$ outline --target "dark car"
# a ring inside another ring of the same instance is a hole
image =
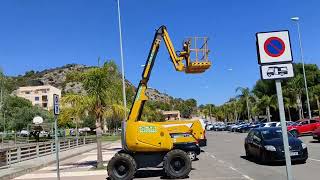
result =
[[[317,129],[313,131],[313,139],[320,141],[320,128],[317,128]]]
[[[285,161],[284,151],[281,128],[277,127],[269,127],[265,128],[263,127],[261,128],[257,128],[250,130],[247,137],[245,139],[245,148],[246,156],[249,158],[253,157],[254,158],[262,163],[266,163],[276,161]],[[291,160],[294,161],[299,161],[303,163],[308,159],[308,153],[307,146],[299,139],[293,136],[292,134],[288,133],[289,144]]]
[[[236,128],[236,132],[239,132],[244,133],[249,131],[250,130],[250,126],[252,125],[249,124],[243,124],[241,125]]]

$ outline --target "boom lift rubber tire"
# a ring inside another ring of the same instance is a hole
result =
[[[124,153],[117,153],[109,162],[107,168],[108,176],[109,176],[111,180],[129,180],[133,179],[134,176],[137,168],[137,165],[134,159],[131,155]]]
[[[179,149],[175,149],[170,151],[165,155],[163,165],[164,163],[164,170],[166,174],[169,178],[175,179],[179,179],[186,178],[189,174],[191,170],[192,166],[192,162],[190,158],[187,154],[187,153]]]

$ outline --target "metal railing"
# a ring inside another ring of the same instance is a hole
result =
[[[11,164],[31,159],[55,153],[55,142],[53,141],[47,141],[49,142],[30,143],[30,144],[13,147],[2,149],[0,151],[0,168],[5,168],[10,167]],[[60,152],[63,151],[69,150],[77,147],[96,142],[96,138],[91,138],[81,137],[78,139],[61,139],[59,140],[60,146]]]

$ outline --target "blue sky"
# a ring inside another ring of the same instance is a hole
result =
[[[176,97],[187,98],[195,98],[199,103],[208,103],[221,104],[235,95],[235,89],[240,86],[251,88],[260,77],[256,54],[255,39],[255,32],[289,29],[291,36],[294,60],[298,62],[300,58],[296,27],[289,19],[293,16],[300,16],[303,45],[306,63],[312,63],[320,65],[320,22],[320,1],[314,0],[303,1],[299,0],[270,0],[266,1],[250,0],[225,0],[221,1],[199,0],[195,1],[187,0],[165,0],[157,1],[143,0],[137,1],[121,0],[123,39],[126,77],[136,86],[139,82],[142,70],[141,65],[145,62],[155,30],[161,25],[166,25],[174,45],[179,49],[184,38],[191,36],[206,36],[210,37],[209,46],[211,51],[210,58],[213,64],[212,68],[202,75],[191,75],[175,72],[164,45],[160,49],[150,81],[149,86]],[[90,65],[97,65],[97,58],[114,59],[120,66],[120,57],[117,20],[117,5],[115,0],[14,0],[1,0],[0,5],[0,65],[7,75],[17,75],[29,70],[40,70],[64,65],[70,63],[76,63]]]

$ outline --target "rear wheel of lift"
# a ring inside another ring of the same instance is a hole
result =
[[[197,157],[197,154],[193,151],[188,151],[187,154],[191,160],[191,161],[195,161]]]
[[[191,170],[192,163],[190,158],[187,153],[181,150],[177,149],[173,150],[172,150],[165,155],[164,160],[164,169],[167,176],[174,179],[186,178]]]
[[[109,162],[107,168],[108,176],[113,180],[129,180],[133,179],[134,175],[136,171],[137,166],[135,161],[131,155],[124,153],[117,153]]]

